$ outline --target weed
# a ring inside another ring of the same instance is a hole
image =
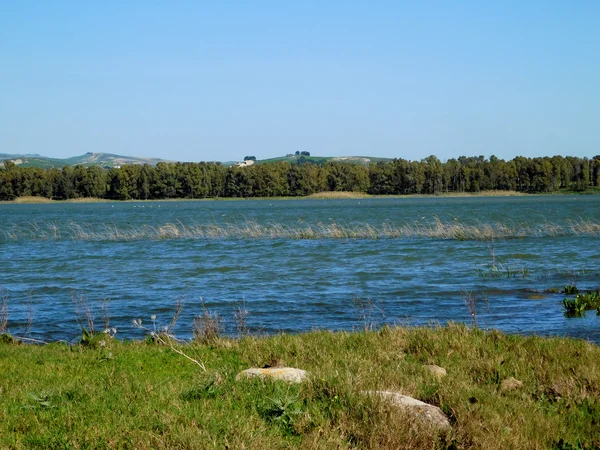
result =
[[[5,344],[12,344],[20,342],[15,337],[8,333],[1,333],[0,336],[0,343]]]
[[[193,323],[193,332],[195,341],[202,344],[212,344],[218,340],[220,336],[221,324],[221,320],[217,312],[210,312],[205,306],[203,301],[202,303],[202,314],[194,318]]]
[[[27,405],[23,408],[28,409],[34,409],[38,408],[45,409],[52,409],[57,407],[52,401],[52,394],[48,392],[43,391],[38,394],[30,393],[28,394],[29,398],[33,401],[33,405]]]
[[[261,417],[268,422],[277,426],[283,433],[291,435],[297,434],[294,428],[295,423],[304,413],[303,407],[298,395],[290,390],[290,388],[284,389],[278,386],[270,397],[260,399],[256,405],[256,410]]]
[[[237,336],[241,337],[249,335],[249,329],[247,323],[247,319],[249,314],[246,305],[245,300],[240,301],[234,307],[234,311],[233,318],[235,325]]]
[[[565,294],[566,295],[573,295],[578,294],[579,290],[578,290],[577,286],[573,285],[565,285],[561,293]]]
[[[579,317],[583,316],[586,310],[592,310],[600,308],[600,291],[596,290],[595,291],[583,292],[579,292],[573,299],[565,298],[563,301],[563,305],[566,311],[566,315],[570,317]]]
[[[9,297],[4,288],[0,288],[0,335],[5,335],[7,331],[9,313],[8,304]]]
[[[380,325],[385,324],[385,313],[384,309],[378,306],[375,301],[369,298],[363,298],[357,295],[355,295],[352,302],[357,320],[361,322],[363,330],[366,331],[372,330]],[[381,321],[379,322],[375,315],[380,315]]]
[[[566,298],[563,301],[563,305],[565,310],[566,310],[565,314],[570,317],[578,317],[583,316],[587,307],[587,302],[581,297],[578,294],[574,299],[570,299]]]
[[[156,320],[156,315],[152,315],[151,319],[153,323],[153,328],[151,329],[144,326],[142,319],[138,318],[133,320],[134,327],[147,331],[149,335],[146,342],[168,346],[171,350],[197,365],[203,372],[207,371],[205,364],[203,362],[189,356],[174,344],[180,343],[173,333],[173,329],[182,313],[184,304],[182,299],[178,299],[176,303],[176,310],[169,325],[157,329]]]
[[[464,304],[468,307],[469,312],[472,322],[473,327],[476,328],[478,327],[477,312],[477,300],[476,296],[473,292],[467,291],[463,293]]]
[[[95,318],[93,308],[85,295],[78,295],[72,294],[72,301],[75,309],[76,319],[81,328],[82,332],[87,331],[87,333],[91,335],[95,334],[95,326],[94,322]]]
[[[198,386],[187,390],[181,394],[181,399],[188,401],[194,401],[198,400],[215,398],[222,394],[220,385],[222,382],[222,380],[218,374],[214,377],[208,378],[202,383]]]

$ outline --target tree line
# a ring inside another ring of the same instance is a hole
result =
[[[419,161],[401,159],[364,166],[350,163],[331,161],[324,164],[278,162],[270,164],[259,164],[248,167],[226,167],[218,163],[159,163],[155,167],[148,165],[125,165],[119,168],[104,169],[99,167],[70,167],[47,169],[19,167],[7,160],[0,172],[0,200],[9,200],[24,196],[38,196],[60,200],[91,197],[119,200],[132,200],[190,198],[304,196],[323,191],[349,191],[373,194],[430,194],[460,192],[477,192],[487,190],[507,190],[530,193],[549,193],[564,189],[579,191],[600,186],[600,156],[588,158],[554,156],[534,158],[517,157],[507,162],[492,155],[489,159],[482,157],[461,157],[442,162],[434,155]]]

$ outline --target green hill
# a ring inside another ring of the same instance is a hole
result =
[[[153,166],[162,161],[169,162],[158,158],[132,157],[106,153],[95,153],[89,152],[84,155],[63,159],[45,157],[37,154],[12,154],[0,153],[0,161],[10,160],[20,167],[57,168],[61,168],[67,166],[98,166],[107,168],[118,167],[127,164],[149,164]]]
[[[304,163],[306,162],[316,164],[323,164],[330,161],[344,162],[354,164],[358,164],[367,166],[371,163],[374,163],[382,161],[392,161],[392,158],[380,158],[376,157],[354,156],[332,157],[310,156],[289,154],[285,156],[261,160],[257,160],[256,164],[266,164],[284,161],[286,161],[292,164]]]
[[[118,167],[128,164],[148,164],[154,166],[160,162],[174,162],[157,158],[136,157],[132,157],[106,153],[97,153],[89,152],[83,155],[64,159],[44,157],[38,154],[16,154],[0,153],[0,168],[3,160],[12,160],[18,167],[57,168],[61,168],[67,166],[98,166],[106,168]],[[330,161],[336,161],[354,164],[359,164],[367,166],[371,163],[383,161],[391,161],[391,158],[385,158],[358,156],[330,157],[326,156],[313,156],[289,154],[285,156],[260,160],[256,160],[256,164],[269,164],[284,161],[294,164],[310,163],[317,164],[324,164]],[[225,166],[231,166],[237,164],[236,160],[221,163]]]

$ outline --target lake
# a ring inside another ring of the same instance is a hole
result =
[[[316,329],[349,330],[386,324],[419,325],[458,321],[512,333],[569,336],[600,342],[600,317],[588,310],[584,317],[566,318],[561,301],[566,295],[551,291],[575,284],[580,289],[599,289],[600,257],[600,196],[528,196],[524,197],[471,197],[383,198],[332,200],[265,200],[98,203],[0,204],[0,284],[9,308],[8,331],[22,336],[29,309],[34,313],[30,336],[37,339],[76,341],[80,334],[73,300],[83,300],[95,311],[96,329],[103,329],[99,304],[108,299],[111,327],[116,327],[120,338],[141,338],[147,333],[131,325],[137,317],[152,329],[151,315],[156,315],[156,327],[169,324],[178,300],[184,300],[184,309],[175,329],[177,337],[191,338],[193,318],[206,309],[222,318],[224,333],[235,334],[234,310],[247,309],[247,326],[253,333],[298,332]]]

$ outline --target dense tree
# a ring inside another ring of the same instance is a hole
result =
[[[0,169],[0,200],[9,200],[22,196],[40,196],[57,199],[66,199],[82,197],[95,197],[122,200],[180,198],[303,196],[322,191],[351,191],[375,194],[433,194],[441,192],[477,192],[481,190],[513,190],[525,192],[555,192],[560,189],[584,190],[591,186],[600,187],[600,155],[591,159],[559,156],[538,158],[517,157],[507,162],[492,155],[489,160],[482,157],[461,157],[443,162],[433,155],[418,162],[399,159],[365,166],[337,161],[316,164],[301,155],[293,165],[287,162],[227,168],[219,163],[160,163],[155,167],[148,165],[128,165],[107,170],[97,167],[67,167],[59,169],[22,168],[7,160]]]

